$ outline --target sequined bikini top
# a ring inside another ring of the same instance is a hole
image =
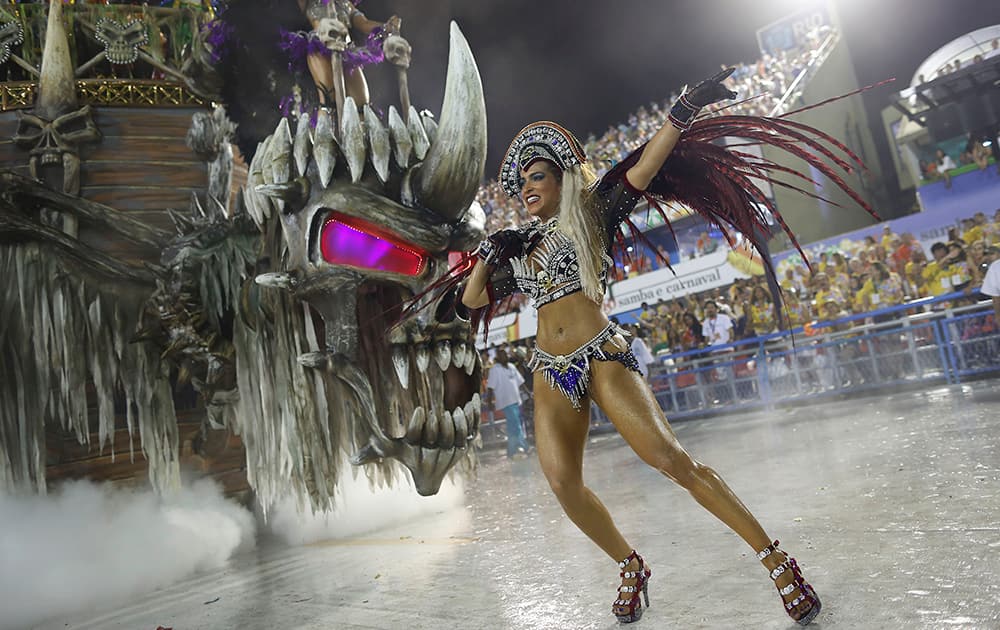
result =
[[[536,309],[568,295],[582,290],[579,263],[575,247],[568,235],[558,229],[557,217],[545,222],[537,220],[517,229],[526,245],[522,252],[494,270],[490,280],[492,300],[501,299],[517,291],[527,294]],[[619,180],[601,183],[595,190],[598,202],[597,209],[602,221],[606,239],[610,243],[619,224],[632,211],[642,193],[627,183],[624,177]],[[600,276],[603,290],[607,272],[613,264],[609,248],[601,253],[602,265]]]
[[[535,243],[525,254],[511,259],[514,280],[519,290],[530,298],[536,309],[563,297],[582,290],[579,263],[575,247],[570,238],[558,228],[557,218],[546,222],[534,221],[521,229],[526,241]],[[606,254],[602,254],[602,268],[601,272],[602,288],[606,274],[612,262]]]

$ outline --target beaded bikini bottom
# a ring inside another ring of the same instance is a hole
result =
[[[588,393],[590,378],[590,360],[617,361],[630,370],[640,372],[638,361],[630,349],[619,352],[608,352],[602,349],[605,344],[617,336],[624,344],[625,338],[629,334],[614,323],[610,323],[592,339],[571,353],[564,355],[553,355],[537,348],[527,366],[534,372],[541,370],[547,383],[567,397],[578,411],[581,407],[581,401]]]

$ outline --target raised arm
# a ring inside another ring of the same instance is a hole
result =
[[[737,94],[725,87],[722,82],[732,74],[735,68],[728,68],[699,83],[695,87],[681,95],[672,107],[668,120],[646,145],[637,163],[626,172],[628,183],[639,190],[645,190],[662,166],[680,138],[682,132],[690,127],[701,108],[707,105],[723,100],[735,98]]]

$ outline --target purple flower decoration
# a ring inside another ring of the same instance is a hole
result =
[[[386,36],[385,30],[381,27],[376,27],[368,35],[365,46],[344,51],[343,56],[343,62],[345,70],[349,73],[354,71],[354,69],[374,64],[380,63],[384,61],[384,53],[382,44]]]
[[[307,69],[307,58],[313,54],[320,54],[326,57],[330,57],[331,53],[322,42],[313,34],[300,31],[292,32],[280,28],[280,33],[279,47],[288,55],[288,69],[292,72],[299,72]]]
[[[289,70],[294,72],[307,70],[307,58],[313,54],[321,54],[329,59],[331,52],[314,33],[307,33],[302,31],[292,32],[281,29],[279,46],[287,55],[289,60],[288,65]],[[368,36],[365,46],[346,50],[341,53],[345,72],[350,73],[359,68],[384,61],[384,52],[382,46],[386,33],[382,27],[376,27]]]

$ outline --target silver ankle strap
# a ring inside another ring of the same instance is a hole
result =
[[[618,563],[619,568],[623,570],[627,567],[630,562],[634,559],[638,562],[641,568],[644,564],[641,558],[634,549],[632,550],[628,556],[624,559]]]
[[[774,543],[768,546],[756,554],[757,560],[762,560],[774,552],[778,550],[779,541],[775,540]]]

